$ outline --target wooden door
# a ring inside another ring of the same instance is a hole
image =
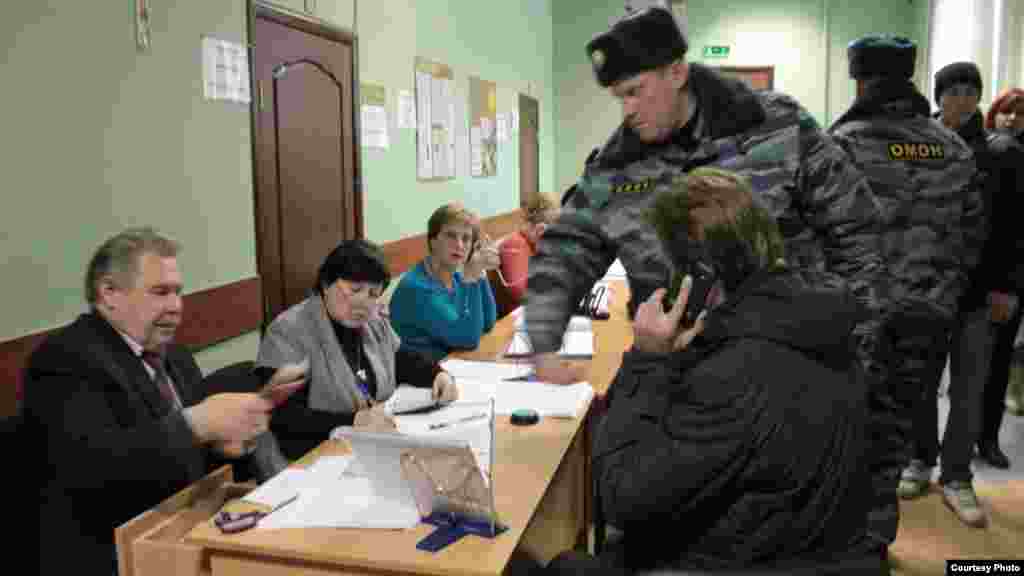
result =
[[[519,175],[520,189],[519,196],[520,206],[525,206],[527,202],[539,192],[539,104],[537,100],[531,97],[520,94],[518,103],[519,111]]]
[[[355,184],[358,176],[353,107],[353,68],[355,37],[257,5],[254,10],[253,32],[254,52],[253,71],[257,93],[254,102],[254,140],[256,227],[259,270],[263,280],[265,318],[268,323],[283,310],[307,297],[322,259],[342,240],[363,237],[361,195]]]

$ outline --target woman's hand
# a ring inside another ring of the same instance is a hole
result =
[[[392,432],[396,430],[397,426],[394,418],[385,411],[382,404],[378,404],[370,408],[361,410],[356,413],[353,424],[354,428],[363,428],[371,431]]]
[[[478,239],[478,245],[472,256],[465,266],[463,272],[464,278],[468,281],[475,281],[483,278],[488,270],[494,269],[500,266],[500,255],[496,244],[492,241],[488,235],[484,234]]]
[[[458,399],[459,393],[453,377],[449,373],[441,371],[437,374],[433,382],[433,399],[438,402],[443,403],[449,403]]]

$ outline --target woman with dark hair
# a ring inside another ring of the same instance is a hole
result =
[[[435,398],[448,401],[458,397],[453,379],[434,362],[420,354],[400,349],[400,340],[381,313],[382,306],[377,300],[391,279],[380,247],[363,240],[349,240],[343,242],[326,257],[319,270],[313,292],[309,297],[280,314],[270,326],[261,344],[257,360],[258,365],[272,368],[309,359],[309,384],[276,410],[271,427],[284,455],[291,461],[300,457],[326,439],[334,428],[341,425],[393,428],[394,422],[381,406],[400,384],[433,388]]]
[[[1010,462],[998,445],[998,434],[1002,422],[1015,337],[1022,318],[1021,299],[1024,294],[1024,236],[1020,232],[1016,207],[1024,188],[1024,89],[1014,88],[1002,92],[993,103],[986,116],[986,128],[992,131],[989,142],[996,181],[993,185],[990,233],[982,255],[980,267],[986,282],[990,318],[996,327],[989,377],[985,387],[981,432],[978,442],[979,455],[992,466],[1008,469]]]

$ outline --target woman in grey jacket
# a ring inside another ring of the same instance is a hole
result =
[[[346,240],[330,253],[320,267],[313,292],[308,298],[284,311],[271,324],[261,344],[257,360],[257,365],[272,368],[309,359],[309,384],[276,410],[270,427],[284,454],[290,461],[300,457],[326,439],[336,426],[347,425],[394,428],[394,421],[380,408],[399,384],[433,388],[434,398],[447,401],[456,399],[457,391],[453,379],[434,362],[418,353],[400,349],[400,342],[377,300],[391,279],[382,251],[375,244],[362,240]]]

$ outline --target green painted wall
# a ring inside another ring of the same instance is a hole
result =
[[[246,13],[244,2],[152,2],[152,50],[146,54],[135,51],[131,2],[82,2],[70,0],[40,0],[8,4],[0,21],[0,67],[4,106],[0,107],[0,168],[4,209],[0,211],[0,263],[6,296],[0,310],[0,339],[9,338],[64,324],[85,309],[82,282],[85,265],[95,247],[113,232],[130,225],[152,224],[185,244],[180,260],[188,292],[231,282],[256,274],[251,176],[249,111],[245,105],[202,101],[200,35],[208,34],[238,42],[245,41]],[[256,352],[251,337],[240,340],[250,357]]]
[[[4,79],[4,105],[0,111],[0,171],[4,176],[0,217],[0,263],[7,296],[0,310],[0,341],[64,324],[85,309],[81,279],[91,251],[112,233],[128,225],[152,224],[183,242],[182,267],[189,292],[254,276],[256,268],[248,106],[202,101],[201,35],[209,35],[246,43],[246,0],[152,2],[152,48],[147,54],[135,52],[131,2],[83,2],[76,0],[36,0],[11,3],[0,20],[0,74]],[[300,11],[309,6],[314,16],[340,28],[355,30],[360,39],[359,70],[362,81],[387,86],[392,146],[388,151],[363,150],[367,236],[379,243],[423,232],[429,213],[445,201],[460,200],[486,217],[518,207],[518,142],[514,139],[501,147],[497,178],[471,179],[463,167],[457,180],[441,183],[415,182],[415,131],[397,129],[394,117],[396,90],[413,88],[413,59],[418,55],[441,60],[454,68],[460,93],[467,94],[469,74],[498,83],[498,112],[511,111],[520,92],[533,95],[541,104],[541,190],[551,191],[556,171],[551,0],[509,2],[378,0],[355,3],[351,0],[280,0],[284,8]],[[199,353],[199,362],[206,371],[255,356],[259,337],[253,332]]]
[[[824,126],[839,115],[853,102],[854,86],[847,73],[845,49],[850,41],[867,32],[889,32],[911,36],[925,51],[927,3],[923,0],[863,0],[856,2],[836,0],[689,0],[686,6],[691,60],[713,65],[775,65],[775,89],[794,95]],[[554,5],[556,92],[559,114],[557,186],[563,191],[578,178],[584,160],[592,148],[601,145],[620,120],[619,105],[595,85],[584,51],[585,43],[595,34],[606,29],[610,20],[623,12],[623,2],[616,0],[564,0]],[[731,54],[725,59],[703,60],[702,52],[704,45],[729,45]]]
[[[497,83],[499,113],[508,113],[516,107],[519,93],[529,94],[540,101],[540,190],[552,192],[556,165],[554,87],[552,79],[552,0],[524,0],[517,2],[496,2],[472,0],[377,0],[369,2],[314,0],[311,13],[341,28],[354,29],[359,39],[359,81],[387,87],[390,149],[363,149],[365,227],[368,238],[379,243],[425,232],[428,216],[443,203],[459,199],[484,218],[519,208],[518,135],[505,143],[499,143],[497,175],[491,178],[471,178],[467,162],[457,164],[457,179],[441,182],[417,182],[416,177],[416,142],[414,129],[398,129],[395,114],[398,90],[414,90],[413,64],[417,56],[443,62],[454,69],[458,94],[467,99],[469,75]],[[468,143],[468,127],[462,124],[455,134],[461,143]],[[279,4],[295,10],[302,10],[307,1],[293,0]]]

